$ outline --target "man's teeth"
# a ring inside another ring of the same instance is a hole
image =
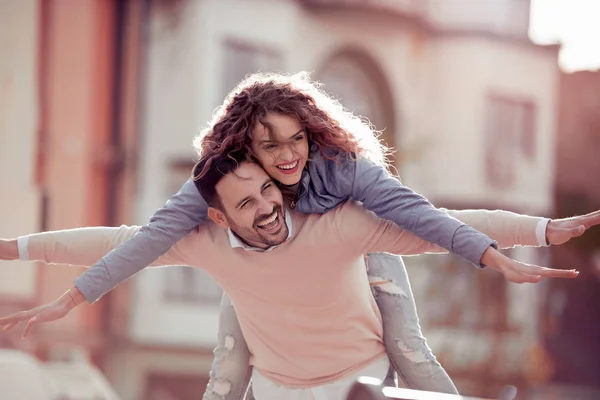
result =
[[[298,163],[298,161],[294,161],[296,162],[290,164],[284,165],[282,165],[278,166],[278,168],[286,170],[292,169],[296,167]]]
[[[263,227],[274,222],[277,218],[278,216],[278,212],[275,212],[273,216],[267,220],[262,222],[258,224],[259,227]]]

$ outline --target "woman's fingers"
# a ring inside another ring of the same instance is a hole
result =
[[[8,331],[12,329],[12,328],[18,324],[18,322],[13,322],[11,323],[10,323],[3,328],[4,331]]]
[[[23,321],[29,319],[34,316],[37,312],[37,309],[31,309],[33,310],[29,310],[20,312],[4,317],[0,318],[0,326],[13,324],[17,324],[18,322]]]
[[[37,316],[32,317],[27,323],[23,333],[21,338],[25,338],[30,332],[33,327],[38,321],[38,320]]]
[[[522,263],[512,260],[510,271],[510,274],[506,275],[507,279],[513,282],[520,283],[534,283],[538,282],[543,278],[575,278],[579,275],[579,271],[573,270],[565,270],[542,267],[540,266]]]

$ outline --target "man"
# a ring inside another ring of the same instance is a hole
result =
[[[237,311],[240,324],[252,355],[254,394],[258,400],[283,399],[341,399],[357,376],[364,375],[384,379],[389,365],[382,342],[381,318],[369,287],[363,255],[370,252],[390,252],[403,255],[445,251],[402,230],[392,223],[380,219],[353,202],[349,202],[323,215],[305,215],[285,208],[281,193],[269,176],[255,163],[244,161],[244,156],[230,158],[229,154],[215,161],[215,167],[196,184],[210,206],[209,215],[214,224],[205,224],[176,244],[152,265],[186,265],[205,269],[228,293]],[[88,228],[44,233],[4,242],[0,258],[34,259],[52,263],[90,265],[102,255],[134,235],[138,228],[123,226],[119,228]],[[492,225],[503,233],[495,239],[503,246],[538,244],[535,231],[539,219],[523,217],[521,229],[514,236],[489,214],[455,212],[456,216],[480,230],[489,232]],[[0,324],[10,328],[20,321],[28,320],[24,335],[37,323],[58,319],[83,300],[81,294],[72,289],[51,304],[0,319]],[[578,272],[556,270],[522,264],[522,270],[499,272],[570,278],[576,277]],[[572,236],[580,234],[580,222],[564,229]]]

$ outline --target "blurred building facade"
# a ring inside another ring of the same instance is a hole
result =
[[[600,236],[597,228],[593,228],[584,236],[561,246],[552,249],[553,264],[565,268],[576,265],[582,272],[576,284],[557,281],[551,282],[548,299],[544,308],[546,343],[556,363],[554,378],[565,392],[575,385],[596,389],[588,395],[577,398],[600,398],[600,343],[596,340],[600,335],[600,322],[592,305],[600,304]],[[600,161],[597,156],[600,146],[600,72],[579,72],[561,75],[561,91],[556,160],[556,217],[564,217],[591,212],[600,208],[600,188],[594,178],[600,173]]]
[[[96,225],[107,223],[105,208],[110,186],[108,170],[101,157],[109,134],[110,91],[104,86],[112,74],[109,40],[111,31],[111,7],[103,2],[44,2],[28,0],[21,2],[3,2],[0,6],[2,57],[0,76],[3,92],[0,118],[2,165],[0,172],[3,187],[1,219],[3,236],[7,237],[45,229],[58,229],[83,225]],[[18,331],[2,338],[4,346],[28,349],[43,358],[63,358],[72,356],[72,349],[79,348],[94,361],[99,361],[107,346],[102,323],[104,306],[82,307],[59,324],[40,327],[27,342],[20,340]],[[82,271],[71,268],[50,267],[28,263],[19,263],[17,268],[2,268],[1,309],[5,313],[48,302],[64,292],[70,280]]]
[[[552,214],[559,76],[556,47],[537,46],[528,41],[529,1],[449,2],[438,0],[367,1],[305,0],[177,0],[119,1],[30,0],[1,5],[10,39],[6,52],[20,56],[13,64],[0,64],[1,84],[18,94],[19,104],[12,103],[0,110],[2,167],[0,176],[12,195],[2,199],[1,217],[11,222],[0,233],[11,236],[42,229],[55,229],[94,224],[143,223],[187,180],[195,156],[190,141],[225,96],[245,74],[257,71],[310,71],[350,109],[369,118],[388,144],[398,149],[394,160],[404,183],[428,197],[436,205],[451,208],[502,208],[535,215]],[[81,348],[100,365],[125,400],[162,398],[195,399],[206,383],[216,336],[220,290],[202,271],[170,268],[144,271],[94,306],[83,308],[63,323],[41,328],[30,344],[44,358],[55,348]],[[510,383],[526,388],[543,383],[553,374],[542,347],[541,308],[545,285],[516,286],[490,271],[480,271],[449,256],[429,256],[407,260],[424,330],[433,349],[463,392],[484,396],[496,395],[501,384]],[[63,291],[79,270],[27,265],[20,269],[2,267],[3,281],[24,282],[18,294],[9,292],[2,303],[15,309],[49,300]],[[512,255],[525,261],[544,262],[544,251],[517,248]],[[34,117],[24,119],[10,107]],[[64,345],[64,337],[75,338]]]

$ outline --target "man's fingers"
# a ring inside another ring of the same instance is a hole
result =
[[[580,223],[584,225],[586,229],[587,229],[593,226],[600,224],[600,210],[582,216],[576,217],[573,219],[578,223]]]
[[[557,240],[562,242],[567,241],[572,238],[580,236],[584,234],[586,229],[585,225],[577,225],[573,226],[564,228],[555,228],[554,232],[554,236]]]
[[[578,237],[584,234],[586,229],[587,228],[583,225],[579,225],[579,226],[572,228],[571,227],[572,237]]]

